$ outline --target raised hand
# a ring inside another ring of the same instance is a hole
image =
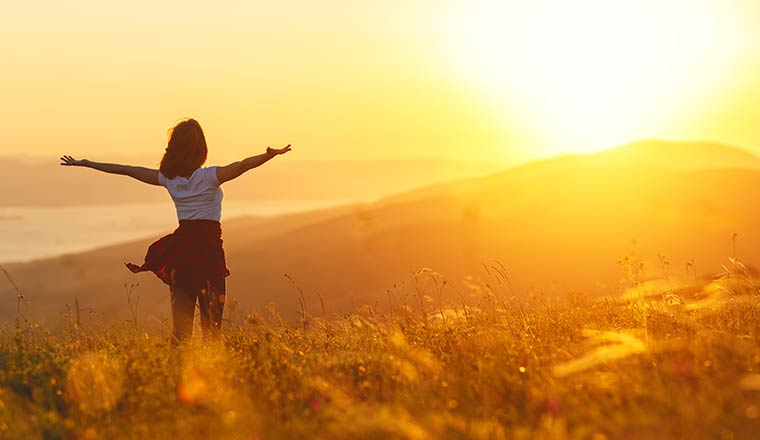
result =
[[[279,149],[274,149],[270,147],[267,147],[267,153],[273,155],[278,155],[287,153],[287,152],[291,151],[291,146],[289,143],[286,147]]]
[[[278,155],[284,154],[291,151],[291,145],[289,144],[283,148],[278,149],[267,147],[266,152],[254,156],[248,157],[240,161],[234,162],[227,165],[216,168],[216,173],[219,184],[221,184],[234,179],[246,172],[252,169],[260,166],[269,161]]]
[[[89,161],[85,159],[81,160],[77,160],[72,157],[72,156],[65,155],[60,158],[61,162],[60,165],[65,166],[87,166],[89,162]]]

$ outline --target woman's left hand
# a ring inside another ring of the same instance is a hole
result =
[[[286,153],[290,151],[291,151],[291,145],[289,144],[285,147],[280,149],[276,149],[269,147],[267,147],[267,153],[273,155],[278,155]]]

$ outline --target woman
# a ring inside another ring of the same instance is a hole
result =
[[[203,132],[198,122],[193,119],[185,119],[170,130],[168,144],[158,170],[142,167],[77,160],[70,156],[60,157],[62,166],[84,166],[108,173],[126,175],[148,184],[166,187],[174,202],[180,226],[171,234],[161,238],[149,247],[144,264],[140,266],[130,263],[124,263],[132,272],[151,271],[170,287],[173,324],[174,344],[192,336],[192,331],[195,303],[199,303],[201,314],[201,324],[205,338],[220,331],[226,291],[225,277],[229,275],[222,246],[220,219],[223,194],[220,186],[279,155],[291,151],[290,144],[281,149],[267,148],[266,152],[222,167],[202,167],[207,157],[207,147]]]

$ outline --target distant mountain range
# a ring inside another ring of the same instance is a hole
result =
[[[288,319],[296,316],[299,308],[296,290],[284,273],[296,281],[305,294],[307,310],[321,315],[320,295],[329,314],[344,312],[362,303],[383,308],[389,301],[413,303],[416,292],[412,272],[429,267],[448,278],[446,289],[432,291],[429,283],[418,287],[451,302],[478,302],[463,280],[470,274],[470,284],[494,276],[485,269],[499,262],[505,266],[510,296],[522,297],[529,294],[560,295],[576,291],[594,295],[619,293],[626,285],[620,259],[627,255],[644,262],[643,277],[684,276],[687,266],[701,275],[715,273],[733,252],[733,235],[737,234],[737,256],[750,265],[760,263],[760,210],[756,207],[760,188],[760,159],[744,150],[717,144],[644,141],[589,155],[563,156],[519,166],[482,177],[462,179],[392,195],[375,202],[274,218],[240,219],[224,223],[224,239],[232,276],[228,279],[229,297],[244,310],[259,309],[273,302]],[[168,316],[167,290],[152,274],[132,275],[121,264],[142,259],[150,239],[77,254],[7,267],[32,301],[27,313],[34,316],[50,316],[78,297],[81,307],[90,307],[105,316],[121,318],[128,316],[123,284],[138,281],[144,312]],[[0,282],[0,294],[10,299],[0,308],[0,319],[11,319],[15,313],[12,289]]]
[[[589,155],[575,157],[584,162],[598,166],[640,166],[657,167],[676,170],[689,170],[729,168],[760,168],[760,158],[745,150],[717,143],[705,142],[679,142],[655,140],[645,140],[624,145],[619,147]]]
[[[374,161],[307,161],[285,156],[252,171],[243,178],[224,185],[226,200],[292,200],[367,201],[392,193],[450,179],[479,175],[496,170],[498,165],[440,159],[382,160]],[[5,188],[24,188],[20,191],[5,191],[0,199],[0,206],[73,205],[167,202],[170,198],[164,189],[141,184],[127,177],[107,175],[88,169],[61,167],[55,157],[45,162],[35,159],[8,156],[0,159],[5,171],[0,175],[0,187]],[[115,158],[114,162],[156,167],[148,158]]]

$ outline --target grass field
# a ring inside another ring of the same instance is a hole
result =
[[[273,310],[263,315],[231,316],[221,341],[205,343],[198,338],[177,350],[168,346],[165,327],[137,320],[123,323],[106,323],[69,316],[64,330],[53,332],[23,320],[5,327],[0,350],[0,438],[98,438],[383,439],[496,439],[755,438],[760,430],[760,299],[751,274],[736,260],[723,275],[712,279],[670,280],[642,283],[629,274],[630,291],[613,299],[591,299],[575,293],[560,303],[537,297],[519,300],[508,295],[508,280],[493,270],[485,280],[468,279],[468,307],[441,304],[432,298],[445,286],[442,276],[421,270],[415,290],[388,294],[392,310],[380,316],[372,307],[362,307],[352,314],[324,319],[304,310],[300,322],[285,324]]]

